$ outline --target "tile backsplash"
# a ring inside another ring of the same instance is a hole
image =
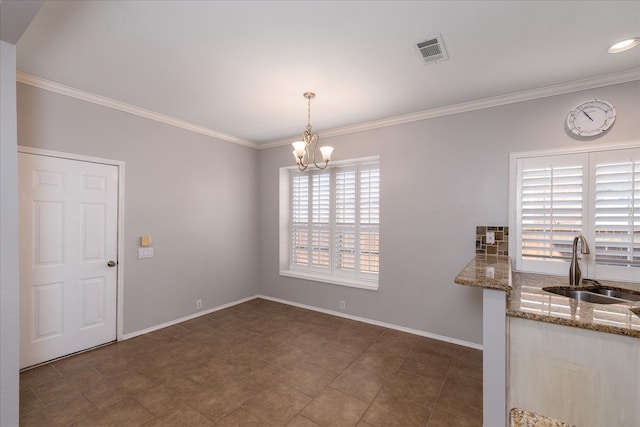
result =
[[[499,255],[508,256],[508,252],[509,226],[476,226],[476,254]],[[493,232],[495,237],[495,243],[487,243],[486,236],[488,232]]]

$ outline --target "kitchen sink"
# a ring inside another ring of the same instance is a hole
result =
[[[635,293],[632,291],[627,291],[619,289],[612,288],[606,287],[598,287],[594,290],[590,291],[599,294],[631,301],[640,301],[640,293]]]
[[[578,287],[566,286],[556,286],[543,288],[544,291],[586,302],[602,304],[610,304],[634,302],[640,301],[640,292],[630,290],[599,285],[593,286],[582,286]]]
[[[543,288],[544,291],[567,297],[575,299],[575,300],[601,304],[612,304],[625,303],[630,301],[615,297],[602,294],[595,292],[595,287],[577,289],[573,287],[563,286],[561,287],[547,287]]]

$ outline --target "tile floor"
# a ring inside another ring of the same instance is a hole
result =
[[[138,337],[66,358],[23,372],[20,379],[20,426],[26,426],[326,426],[482,426],[482,355],[481,351],[261,299],[251,301]]]

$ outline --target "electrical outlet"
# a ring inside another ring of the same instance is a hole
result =
[[[495,232],[493,231],[487,231],[486,234],[486,244],[495,244]]]
[[[203,300],[200,299],[196,300],[196,309],[202,309],[202,301]]]
[[[139,259],[146,258],[150,258],[154,256],[154,248],[150,247],[146,247],[144,248],[138,248],[138,257]]]
[[[345,310],[346,309],[346,305],[344,300],[340,300],[340,308],[341,310]]]

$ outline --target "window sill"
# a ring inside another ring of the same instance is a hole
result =
[[[376,291],[378,290],[378,283],[374,282],[354,279],[337,277],[331,277],[323,275],[290,270],[281,270],[279,275],[283,276],[331,284],[336,285]]]

